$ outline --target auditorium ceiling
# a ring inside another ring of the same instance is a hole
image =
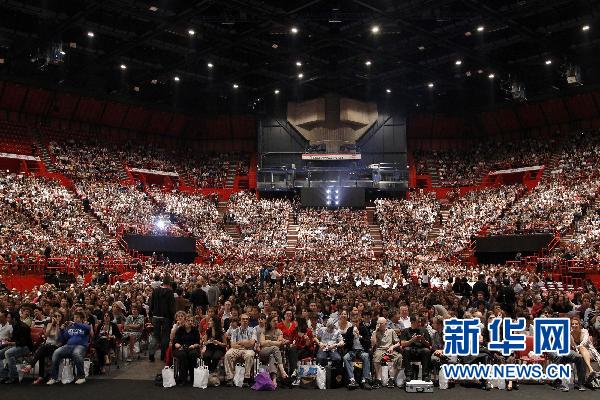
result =
[[[261,1],[251,0],[96,0],[8,0],[0,2],[0,79],[13,79],[43,86],[60,87],[115,99],[192,110],[219,104],[232,104],[257,110],[263,109],[263,104],[277,101],[310,99],[330,92],[367,101],[401,101],[413,108],[459,109],[485,107],[522,100],[514,97],[515,88],[521,88],[529,100],[597,87],[600,82],[600,58],[596,53],[600,48],[600,1],[534,0],[346,0],[342,1],[310,0]],[[575,68],[580,70],[580,83],[567,83],[567,74]]]

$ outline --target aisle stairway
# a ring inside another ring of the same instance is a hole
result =
[[[366,206],[367,216],[367,220],[368,224],[369,232],[372,238],[372,244],[373,250],[375,257],[382,257],[384,252],[383,245],[382,233],[379,224],[375,220],[375,206]]]
[[[286,246],[286,257],[293,258],[295,255],[298,238],[298,234],[299,226],[294,224],[293,211],[290,211],[288,214],[287,236],[286,239],[287,243]]]
[[[234,182],[237,172],[237,164],[235,163],[229,162],[229,166],[226,180],[225,185],[226,188],[233,188],[234,186]]]

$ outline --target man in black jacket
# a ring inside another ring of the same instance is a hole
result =
[[[6,384],[19,384],[17,367],[16,366],[16,359],[24,356],[31,352],[33,348],[33,346],[30,327],[21,321],[20,318],[19,312],[13,312],[9,314],[11,318],[10,322],[13,328],[11,340],[7,344],[8,346],[1,349],[0,352],[0,366],[5,359],[7,363],[4,368],[0,369],[0,382]]]
[[[149,361],[154,362],[154,354],[156,347],[160,342],[161,348],[161,360],[164,360],[166,352],[169,342],[170,332],[174,318],[175,310],[175,300],[174,293],[171,287],[171,280],[169,276],[165,275],[161,286],[153,290],[150,303],[149,313],[152,319],[153,327],[153,335],[149,347]]]
[[[484,293],[484,298],[485,300],[489,300],[489,291],[487,283],[485,281],[485,275],[483,274],[479,274],[478,279],[478,280],[473,286],[472,294],[476,294],[480,292]]]
[[[366,390],[370,390],[371,386],[369,382],[371,379],[371,370],[369,350],[371,346],[370,338],[371,334],[368,326],[364,324],[358,311],[355,309],[351,314],[352,327],[348,328],[344,336],[344,345],[346,352],[343,358],[343,362],[349,381],[348,388],[351,390],[358,388],[359,384],[356,381],[354,375],[354,361],[355,357],[361,358],[362,364],[362,387]]]
[[[414,360],[421,362],[423,379],[425,381],[430,381],[429,372],[430,374],[431,346],[431,339],[426,329],[422,327],[421,321],[415,313],[410,316],[411,327],[403,330],[400,338],[401,342],[406,379],[407,382],[413,379],[413,375],[412,366],[410,362]]]
[[[189,301],[193,304],[194,308],[194,312],[198,307],[202,307],[204,313],[206,313],[207,308],[208,304],[208,299],[206,291],[202,287],[201,283],[197,283],[196,287],[192,292]]]

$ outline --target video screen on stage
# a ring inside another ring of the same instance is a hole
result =
[[[301,188],[301,205],[307,207],[326,207],[333,208],[348,207],[353,208],[364,207],[365,201],[365,188],[336,187],[330,187],[306,188]]]

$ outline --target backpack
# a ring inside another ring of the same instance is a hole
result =
[[[584,385],[590,389],[595,390],[600,389],[600,375],[594,372],[592,372],[587,379]]]

